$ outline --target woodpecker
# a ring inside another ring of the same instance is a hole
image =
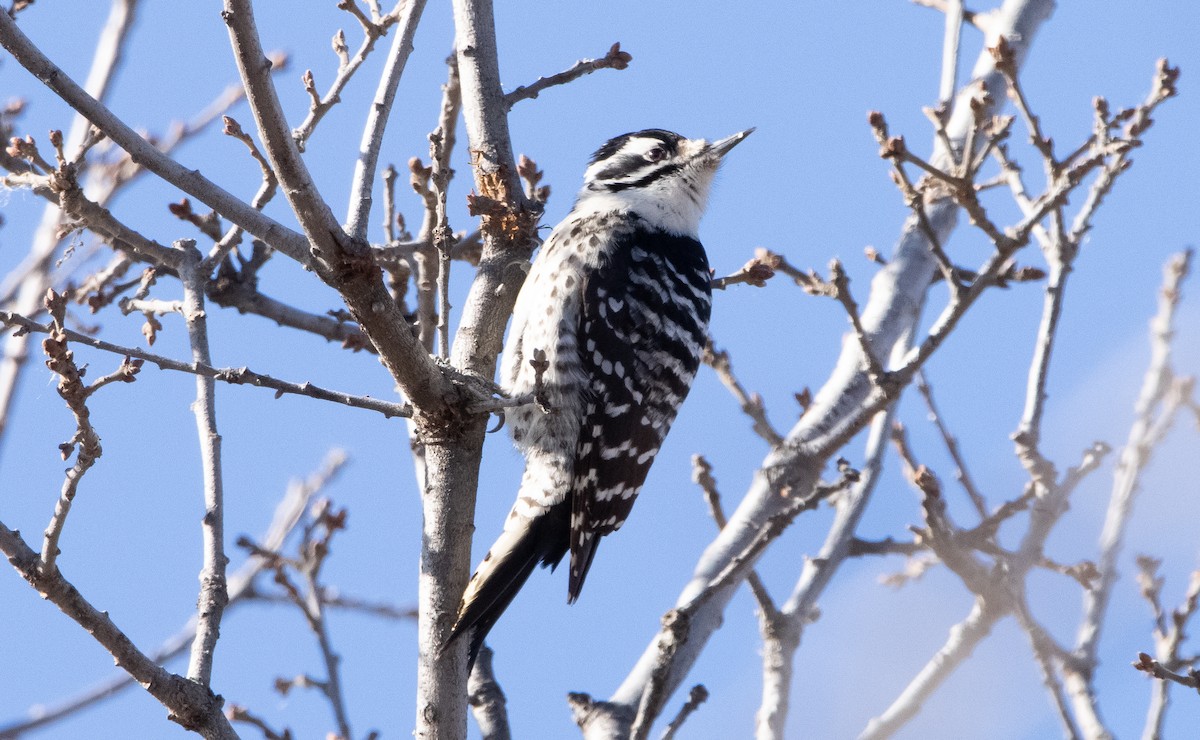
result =
[[[549,411],[528,405],[506,410],[505,420],[515,444],[525,457],[526,466],[518,495],[499,536],[468,583],[450,641],[470,632],[471,665],[486,635],[538,564],[554,568],[569,551],[568,603],[577,600],[602,536],[621,528],[698,370],[711,310],[711,274],[697,231],[713,178],[724,156],[752,132],[753,128],[714,142],[686,138],[666,130],[650,129],[614,137],[593,154],[574,208],[545,241],[516,300],[511,328],[503,353],[501,385],[512,398],[534,391],[538,372],[530,361],[538,351],[546,353],[541,392]]]

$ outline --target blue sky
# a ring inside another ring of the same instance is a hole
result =
[[[940,14],[897,0],[854,3],[608,3],[519,1],[496,9],[504,82],[507,90],[601,54],[616,40],[635,58],[624,72],[603,71],[515,106],[511,118],[514,149],[536,159],[553,190],[543,223],[551,225],[566,215],[590,153],[611,135],[653,126],[713,139],[755,125],[759,130],[732,153],[715,189],[701,234],[718,275],[733,272],[762,245],[806,269],[842,258],[861,302],[875,267],[860,256],[868,244],[888,253],[906,214],[865,120],[874,108],[920,153],[933,139],[920,107],[936,102],[942,30]],[[1073,279],[1050,390],[1044,448],[1066,468],[1092,440],[1123,443],[1148,352],[1145,334],[1165,258],[1196,239],[1199,154],[1195,133],[1200,8],[1185,2],[1111,0],[1105,3],[1063,2],[1037,39],[1024,76],[1027,94],[1062,152],[1091,130],[1091,97],[1104,94],[1116,108],[1142,100],[1159,56],[1182,68],[1181,96],[1163,107],[1144,147],[1100,214]],[[569,690],[608,696],[642,651],[715,530],[689,477],[691,453],[707,454],[731,508],[766,451],[714,376],[703,371],[627,526],[605,543],[579,604],[567,608],[565,575],[537,572],[492,636],[517,737],[571,737],[575,731],[563,698]],[[64,573],[147,651],[176,630],[193,611],[200,559],[200,484],[190,377],[147,368],[136,383],[98,393],[91,408],[106,454],[83,484],[62,544]],[[327,492],[351,513],[327,569],[328,580],[348,593],[407,605],[415,600],[420,513],[403,422],[252,388],[220,387],[229,537],[262,532],[288,480],[314,470],[330,447],[347,449],[352,463]],[[969,609],[971,597],[944,569],[898,592],[875,582],[903,565],[891,559],[851,562],[830,589],[799,653],[790,729],[795,737],[852,737],[890,702]],[[992,505],[1018,494],[1026,478],[1011,451],[1041,299],[1037,284],[988,293],[928,367],[939,401]],[[1149,613],[1132,582],[1134,552],[1166,557],[1166,603],[1175,605],[1197,560],[1196,434],[1181,424],[1144,479],[1104,644],[1098,685],[1107,720],[1120,738],[1139,734],[1151,685],[1126,664],[1151,645]],[[847,326],[841,308],[778,279],[760,290],[739,286],[716,296],[712,332],[748,388],[762,393],[776,426],[787,429],[798,413],[793,393],[823,383]],[[191,117],[237,77],[217,3],[146,2],[110,106],[134,126],[161,133],[174,118]],[[1043,738],[1059,733],[1022,633],[1005,621],[900,736],[908,738]],[[111,658],[10,571],[0,577],[0,664],[21,669],[0,671],[0,722],[113,674]],[[282,700],[270,690],[274,676],[322,671],[314,643],[295,612],[253,604],[230,612],[218,650],[215,689],[308,738],[333,727],[319,698],[299,691]],[[0,449],[0,520],[34,540],[47,521],[63,474],[57,448],[74,426],[37,357],[23,383],[14,422]],[[415,626],[340,613],[332,618],[355,731],[404,737],[412,730]],[[255,318],[212,310],[213,361],[362,394],[391,398],[392,383],[378,362]],[[752,599],[741,593],[688,682],[704,682],[712,695],[683,736],[713,738],[749,736],[760,689]],[[264,47],[288,50],[293,64],[278,83],[293,124],[307,108],[298,76],[311,67],[322,90],[334,76],[328,37],[341,26],[355,46],[358,26],[332,2],[257,3]],[[398,164],[426,154],[452,38],[448,8],[430,3],[399,93],[382,159]],[[379,50],[315,134],[306,155],[322,193],[343,214],[361,125],[383,55]],[[22,28],[77,80],[83,78],[106,3],[72,3],[71,15],[44,1],[21,15]],[[42,736],[182,737],[153,699],[136,689]],[[1112,478],[1112,460],[1080,490],[1049,548],[1062,562],[1092,557]],[[503,433],[489,437],[480,488],[477,553],[497,534],[520,474],[520,460]],[[183,147],[178,159],[249,199],[259,173],[238,143],[213,132]],[[165,210],[179,193],[146,177],[122,195],[113,210],[162,242],[193,234]],[[760,572],[782,600],[831,519],[826,509],[804,518],[768,553]],[[9,58],[0,55],[0,91],[29,101],[22,130],[44,141],[46,129],[69,127],[69,112]],[[864,537],[901,536],[920,516],[917,498],[892,470],[862,525]],[[1,193],[0,275],[20,261],[43,207],[31,194]],[[1078,587],[1056,575],[1031,579],[1035,611],[1063,642],[1071,643],[1079,611]],[[318,312],[337,307],[336,296],[278,257],[263,274],[264,291]],[[914,396],[900,409],[920,456],[950,484],[952,471]],[[1200,367],[1200,302],[1189,285],[1179,319],[1177,366],[1184,374]],[[1184,738],[1200,719],[1200,701],[1177,690],[1166,736]],[[988,247],[963,224],[947,248],[961,265],[981,263]],[[111,311],[98,318],[114,341],[138,345],[141,320]],[[463,203],[470,184],[461,136],[452,225],[471,227]],[[186,334],[169,316],[155,351],[185,358]],[[411,223],[420,223],[420,202],[402,187],[397,200]],[[97,375],[116,366],[115,358],[79,350]],[[460,303],[469,275],[460,265],[453,274],[456,303]],[[978,50],[978,34],[968,28],[964,71]],[[156,297],[176,299],[178,286],[163,281]],[[253,121],[243,104],[231,112],[248,130]],[[1031,188],[1040,168],[1024,151]],[[861,462],[858,440],[843,454]],[[270,212],[292,223],[281,201]]]

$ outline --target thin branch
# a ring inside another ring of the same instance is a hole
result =
[[[291,740],[291,733],[286,730],[281,734],[270,727],[265,720],[252,712],[244,706],[233,704],[227,710],[227,714],[231,722],[241,722],[253,726],[261,732],[265,740]]]
[[[397,215],[395,205],[395,183],[398,173],[392,164],[388,164],[381,175],[384,185],[383,224],[385,239],[389,245],[397,241],[396,226]]]
[[[957,88],[958,67],[961,48],[961,32],[964,16],[963,0],[946,0],[945,15],[945,27],[943,41],[943,51],[939,92],[939,102],[943,105],[948,106],[952,100]]]
[[[393,38],[372,105],[368,113],[359,147],[359,156],[355,163],[346,227],[349,234],[357,240],[365,241],[372,202],[372,193],[384,131],[393,106],[397,89],[408,59],[413,50],[413,39],[425,5],[425,0],[412,0],[403,4],[402,18],[389,17],[394,22],[399,21],[400,27]],[[370,50],[365,40],[363,48],[355,58],[357,62]],[[342,65],[347,74],[352,73],[353,62]],[[373,45],[374,39],[368,31],[367,38]],[[383,33],[387,26],[376,26]]]
[[[790,263],[783,256],[766,249],[756,249],[756,256],[761,256],[773,270],[784,274],[791,278],[796,285],[810,295],[828,295],[832,292],[827,282],[822,279],[812,268],[806,273]]]
[[[966,492],[976,510],[984,520],[988,517],[986,499],[979,491],[970,474],[956,439],[947,428],[934,400],[931,388],[926,378],[926,374],[923,372],[917,375],[915,384],[927,407],[929,419],[936,427],[956,467],[955,476]]]
[[[493,652],[487,645],[483,645],[478,654],[468,682],[468,700],[483,740],[511,740],[511,733],[506,707],[506,698],[493,673]]]
[[[692,455],[692,481],[700,487],[711,516],[719,529],[723,529],[728,522],[721,502],[721,498],[716,481],[712,474],[712,466],[703,455]],[[751,571],[747,576],[747,581],[762,613],[767,616],[777,614],[778,610],[760,577],[756,571]]]
[[[364,31],[364,36],[360,46],[353,57],[349,57],[344,33],[340,30],[334,35],[332,47],[340,62],[334,82],[323,96],[317,93],[311,70],[306,71],[302,81],[311,99],[310,111],[304,121],[291,132],[300,151],[304,151],[308,140],[323,117],[337,104],[341,102],[340,94],[373,50],[376,42],[398,19],[390,14],[379,24],[363,17],[356,4],[343,2],[338,6],[351,11],[359,19]],[[385,110],[382,117],[388,117]]]
[[[454,235],[448,221],[447,206],[448,188],[453,172],[450,166],[450,160],[456,141],[456,125],[462,106],[462,93],[457,58],[452,56],[448,61],[448,79],[444,86],[438,126],[429,136],[431,164],[429,182],[432,187],[433,203],[430,237],[439,257],[437,287],[440,300],[438,323],[440,357],[448,358],[450,353],[449,324],[450,303],[449,294],[450,263],[454,244]]]
[[[766,250],[758,249],[754,257],[735,273],[725,277],[712,279],[712,288],[722,290],[733,284],[746,284],[756,287],[765,287],[766,281],[774,276],[775,272],[783,262],[783,258]]]
[[[1151,322],[1151,357],[1135,407],[1135,418],[1112,481],[1112,491],[1100,539],[1099,584],[1084,592],[1084,610],[1075,639],[1076,661],[1067,676],[1078,713],[1098,721],[1097,700],[1091,678],[1097,665],[1099,641],[1117,574],[1116,565],[1142,474],[1154,450],[1154,430],[1160,421],[1168,424],[1183,403],[1167,398],[1172,386],[1171,343],[1182,281],[1187,277],[1192,252],[1188,251],[1171,258],[1163,268],[1163,287],[1159,294],[1158,311]],[[1093,727],[1084,726],[1085,733],[1093,733]]]
[[[264,546],[278,550],[300,522],[310,502],[340,471],[348,459],[341,450],[333,450],[326,457],[321,468],[307,478],[290,482],[284,495],[276,506],[270,525],[260,539]],[[112,696],[135,683],[134,675],[120,674],[114,678],[96,685],[71,698],[54,705],[39,706],[36,717],[0,726],[0,740],[14,740],[32,730],[49,725],[66,718],[81,710]],[[263,561],[253,558],[248,560],[236,571],[229,575],[229,608],[256,597],[255,584],[258,576],[265,567]],[[186,625],[177,633],[165,641],[147,657],[154,663],[160,665],[185,652],[194,640],[196,633],[196,619],[194,614]]]
[[[1169,681],[1180,681],[1159,674],[1164,671],[1189,667],[1188,677],[1193,681],[1193,687],[1200,689],[1196,682],[1200,675],[1195,669],[1196,658],[1180,658],[1179,651],[1185,636],[1185,629],[1200,605],[1200,571],[1193,571],[1182,605],[1172,611],[1169,626],[1161,604],[1160,594],[1164,579],[1157,576],[1158,561],[1141,555],[1138,559],[1139,579],[1144,597],[1150,602],[1155,618],[1154,636],[1156,659],[1147,660],[1150,656],[1141,653],[1135,667],[1144,670],[1160,679],[1154,685],[1142,736],[1144,740],[1154,740],[1162,737],[1169,697]]]
[[[876,385],[882,386],[887,382],[885,370],[871,345],[870,339],[863,325],[858,309],[849,288],[849,279],[842,266],[840,261],[835,259],[830,264],[831,278],[830,283],[834,290],[834,297],[842,304],[850,321],[865,362],[868,375]]]
[[[82,89],[60,68],[49,60],[24,34],[7,14],[0,13],[0,43],[24,67],[63,100],[87,118],[115,143],[129,153],[134,161],[230,219],[261,239],[303,263],[308,264],[306,240],[299,234],[256,211],[194,170],[189,170],[163,154],[117,117],[106,107]]]
[[[345,528],[347,511],[334,509],[329,499],[324,498],[316,501],[311,508],[309,520],[302,529],[302,537],[297,547],[298,556],[294,558],[282,555],[279,551],[262,547],[245,537],[239,538],[238,545],[260,559],[275,572],[274,582],[281,586],[288,601],[300,610],[314,635],[325,666],[325,679],[319,680],[303,674],[292,680],[277,679],[275,683],[276,690],[285,695],[294,687],[314,688],[320,691],[328,701],[338,728],[337,737],[347,740],[353,737],[350,729],[345,697],[341,685],[340,658],[333,649],[325,612],[326,601],[321,597],[324,589],[320,582],[320,573],[330,552],[330,543],[335,533]],[[294,569],[303,579],[304,589],[293,584],[290,573]]]
[[[440,262],[433,240],[438,221],[438,198],[430,185],[433,168],[424,166],[419,158],[415,157],[409,160],[410,185],[421,198],[424,204],[422,224],[418,238],[412,246],[411,252],[415,269],[415,282],[417,290],[416,326],[420,343],[431,354],[435,351],[439,325],[438,289],[440,278]],[[456,57],[447,61],[450,79],[457,78]],[[446,103],[445,91],[442,99]]]
[[[689,692],[688,700],[683,704],[675,718],[671,720],[661,737],[661,740],[672,740],[690,715],[696,711],[709,697],[709,691],[701,684],[696,684]]]
[[[68,341],[115,354],[132,357],[151,363],[162,369],[189,373],[219,380],[233,384],[248,384],[275,390],[278,397],[287,394],[300,395],[382,413],[386,417],[409,417],[413,414],[411,406],[360,396],[356,396],[315,386],[307,382],[299,384],[280,380],[244,368],[216,368],[200,363],[186,363],[132,347],[113,344],[69,329],[62,332]],[[36,322],[26,317],[8,312],[0,312],[0,323],[17,326],[26,332],[51,333],[51,327]]]
[[[1013,436],[1018,458],[1034,482],[1046,490],[1053,489],[1056,472],[1054,465],[1044,457],[1039,448],[1042,420],[1044,413],[1052,351],[1058,335],[1058,328],[1066,293],[1067,280],[1072,271],[1074,254],[1061,251],[1050,259],[1050,276],[1044,292],[1042,315],[1036,337],[1035,350],[1029,366],[1024,407],[1018,430]]]
[[[364,351],[376,354],[376,349],[359,325],[344,311],[329,311],[324,314],[315,314],[297,308],[259,292],[254,279],[248,277],[244,270],[240,273],[233,274],[220,271],[208,287],[208,298],[220,306],[234,308],[241,312],[261,316],[274,322],[278,325],[310,333],[330,341],[340,343],[342,347],[354,351]]]
[[[773,448],[783,443],[783,437],[771,424],[767,417],[762,397],[756,393],[748,393],[734,374],[728,351],[715,349],[710,339],[704,350],[702,357],[703,362],[714,370],[718,378],[738,402],[743,412],[751,419],[754,432]]]
[[[321,603],[326,608],[353,613],[363,614],[389,620],[416,620],[417,610],[413,607],[402,607],[392,603],[375,601],[339,594],[334,588],[324,587],[319,595]],[[255,588],[243,595],[245,600],[268,604],[294,604],[289,598],[280,594],[261,592]]]
[[[323,601],[320,597],[322,588],[318,579],[321,567],[329,551],[329,540],[334,532],[343,526],[339,521],[344,521],[345,511],[330,513],[318,518],[340,520],[333,523],[326,523],[326,535],[312,547],[304,547],[306,554],[311,553],[311,560],[303,570],[307,586],[304,604],[306,613],[310,615],[310,625],[317,637],[319,647],[326,669],[326,679],[324,691],[329,700],[339,731],[339,737],[349,740],[353,737],[349,723],[345,696],[341,685],[340,658],[333,649]]]
[[[132,641],[115,625],[107,613],[97,610],[56,570],[51,573],[41,571],[39,555],[27,546],[19,534],[0,523],[0,548],[14,568],[41,595],[82,627],[114,657],[117,665],[126,671],[169,710],[169,718],[189,730],[194,731],[211,740],[238,740],[221,710],[222,699],[212,693],[209,688],[165,670],[136,648]]]
[[[47,367],[60,377],[56,388],[75,418],[76,430],[70,440],[60,446],[63,458],[67,459],[73,451],[77,450],[75,463],[67,471],[53,515],[45,531],[39,567],[46,576],[57,572],[56,560],[59,553],[59,542],[81,479],[102,454],[100,438],[91,423],[86,399],[104,383],[90,387],[83,383],[83,374],[74,360],[73,352],[69,349],[64,328],[65,300],[62,296],[49,291],[46,298],[47,307],[54,319],[49,335],[43,342],[43,349],[47,356]],[[131,366],[126,376],[131,381],[137,370]]]
[[[542,413],[550,413],[551,409],[544,387],[544,374],[549,368],[549,362],[543,349],[532,349],[529,365],[534,369],[534,379],[533,388],[530,392],[517,396],[490,397],[472,404],[468,408],[468,412],[477,414],[492,413],[511,408],[517,408],[534,403]],[[497,393],[503,393],[498,388]]]
[[[874,740],[889,737],[920,711],[923,704],[933,692],[974,650],[977,645],[990,634],[992,628],[1004,613],[1001,609],[993,608],[982,599],[978,597],[965,620],[952,627],[945,643],[893,702],[884,713],[869,721],[865,729],[859,736],[859,740]]]
[[[1053,142],[1042,132],[1040,118],[1033,113],[1020,82],[1015,63],[1007,40],[1001,37],[991,51],[996,59],[996,68],[1006,77],[1006,92],[1024,121],[1030,136],[1030,142],[1043,158],[1047,179],[1052,180],[1056,177],[1061,166],[1053,153]]]
[[[540,93],[549,87],[565,84],[585,75],[603,69],[625,70],[632,60],[632,55],[621,50],[619,42],[613,44],[604,57],[597,59],[587,59],[581,60],[567,70],[547,77],[542,77],[528,86],[521,86],[505,95],[503,99],[506,110],[510,110],[518,101],[537,98]]]
[[[1025,600],[1021,598],[1013,613],[1027,636],[1045,687],[1061,723],[1064,737],[1070,740],[1079,740],[1082,736],[1072,715],[1062,682],[1055,668],[1056,661],[1060,663],[1070,658],[1068,652],[1058,644],[1045,628],[1034,619]]]
[[[1128,141],[1140,143],[1142,135],[1153,122],[1153,114],[1161,103],[1177,95],[1176,85],[1179,77],[1179,68],[1170,66],[1165,59],[1160,59],[1157,64],[1155,77],[1149,95],[1142,104],[1131,110],[1124,111],[1114,119],[1108,119],[1104,114],[1107,106],[1101,102],[1097,106],[1097,114],[1104,122],[1105,126],[1124,117],[1126,121],[1123,132]],[[1069,238],[1072,243],[1079,244],[1091,228],[1091,220],[1096,210],[1111,190],[1115,179],[1129,168],[1128,150],[1115,156],[1093,185],[1071,226]]]
[[[197,609],[197,631],[189,660],[187,678],[207,688],[210,684],[216,644],[219,637],[221,619],[228,601],[226,570],[228,562],[224,548],[224,517],[221,439],[216,423],[215,383],[212,377],[196,375],[196,400],[192,405],[199,437],[204,496],[205,514],[202,521],[203,563],[200,574],[201,585]],[[186,325],[194,364],[211,366],[204,298],[205,275],[198,270],[202,258],[191,240],[176,242],[176,247],[184,256],[180,273],[184,294],[182,312]]]
[[[1134,668],[1147,673],[1157,679],[1171,681],[1183,686],[1200,691],[1200,672],[1195,669],[1189,670],[1187,675],[1177,673],[1166,668],[1161,663],[1145,653],[1138,653],[1138,661],[1132,663]]]
[[[258,148],[253,138],[243,130],[238,122],[230,116],[223,116],[224,133],[242,142],[247,148],[251,156],[259,166],[262,176],[262,182],[251,203],[251,207],[260,211],[273,199],[278,190],[278,181],[272,168]],[[233,251],[241,241],[244,229],[235,223],[224,235],[220,237],[198,269],[206,275],[211,273],[214,266],[219,265],[229,253]]]

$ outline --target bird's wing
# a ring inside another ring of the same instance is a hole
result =
[[[588,572],[600,537],[618,529],[627,517],[664,438],[694,378],[706,335],[710,301],[707,267],[702,248],[695,239],[656,233],[652,249],[634,233],[619,236],[608,256],[584,281],[577,341],[580,359],[589,387],[582,414],[572,490],[569,599],[575,601]]]

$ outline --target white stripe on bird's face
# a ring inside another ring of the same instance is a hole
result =
[[[704,139],[688,139],[668,131],[649,130],[615,137],[598,150],[585,174],[584,183],[573,212],[578,216],[611,211],[635,213],[647,221],[649,226],[669,233],[695,237],[706,205],[712,180],[723,156]]]

